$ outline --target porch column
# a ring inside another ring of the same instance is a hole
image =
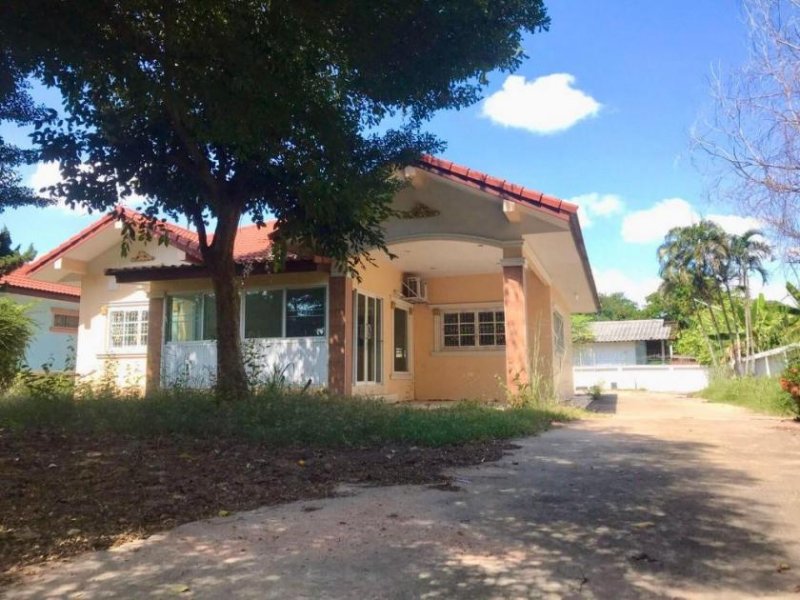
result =
[[[329,297],[328,320],[329,327],[328,340],[328,389],[334,394],[348,395],[352,394],[352,320],[353,314],[352,299],[353,295],[352,280],[344,275],[332,275],[329,280]]]
[[[529,367],[527,335],[524,266],[524,258],[506,258],[501,261],[503,272],[503,289],[506,347],[506,384],[510,391],[515,391],[519,385],[528,383],[529,375],[528,371]]]
[[[163,297],[150,297],[148,311],[148,337],[147,346],[146,369],[145,392],[149,393],[160,389],[161,362],[163,339],[163,331],[164,301]]]

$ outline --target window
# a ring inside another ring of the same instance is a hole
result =
[[[75,333],[79,326],[79,315],[77,311],[72,311],[65,309],[52,308],[53,319],[50,331],[56,332]]]
[[[407,310],[400,308],[394,308],[394,365],[393,370],[396,372],[404,373],[409,371],[409,333],[408,329],[409,319],[409,314]]]
[[[325,335],[325,288],[312,288],[310,289],[287,289],[286,294],[286,337],[320,337]]]
[[[288,337],[324,337],[326,333],[326,287],[297,289],[249,290],[241,296],[243,333],[245,339],[269,339]],[[216,309],[214,295],[205,293],[176,295],[167,297],[167,341],[184,342],[217,339]]]
[[[554,311],[553,315],[554,343],[554,348],[557,355],[560,356],[564,354],[566,349],[565,343],[564,320],[560,313]]]
[[[127,307],[125,308],[113,308],[108,311],[109,333],[109,349],[113,351],[145,351],[147,345],[148,325],[148,311],[146,307]]]
[[[359,293],[355,293],[354,311],[355,335],[355,366],[357,383],[380,383],[382,379],[382,348],[383,344],[382,331],[383,300]]]
[[[214,296],[210,294],[189,294],[185,295],[168,296],[167,301],[167,326],[166,331],[167,341],[181,342],[207,340],[215,340],[217,336],[216,317],[216,309]]]
[[[245,338],[251,339],[256,338],[279,338],[283,336],[283,312],[284,294],[283,290],[274,290],[272,291],[259,291],[247,292],[245,296],[245,315],[244,319],[245,327]]]
[[[504,312],[500,310],[484,309],[472,311],[444,312],[442,320],[442,346],[446,349],[475,348],[491,348],[505,346]]]

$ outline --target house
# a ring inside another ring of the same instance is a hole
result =
[[[290,255],[282,272],[270,272],[270,225],[241,227],[236,240],[235,257],[241,276],[241,333],[249,363],[268,373],[279,369],[291,382],[326,387],[336,393],[374,395],[398,400],[493,399],[532,376],[552,383],[561,395],[572,395],[570,313],[597,311],[598,302],[575,205],[440,159],[428,157],[401,172],[409,183],[394,198],[395,215],[384,224],[386,242],[395,259],[380,254],[354,278],[322,256]],[[174,224],[166,224],[167,246],[135,241],[124,258],[120,252],[120,222],[108,214],[29,266],[28,275],[40,281],[80,286],[81,294],[76,371],[85,378],[114,377],[120,386],[211,385],[215,372],[217,324],[211,283],[199,252],[197,234]]]
[[[42,281],[26,276],[30,265],[23,265],[7,275],[0,277],[0,295],[30,307],[28,313],[35,323],[36,329],[26,352],[25,361],[32,370],[37,371],[45,367],[51,370],[73,370],[78,330],[78,313],[80,297],[80,287],[56,282]]]
[[[667,323],[662,319],[649,319],[645,320],[611,321],[598,321],[589,323],[593,341],[576,347],[574,366],[608,366],[641,365],[658,363],[663,364],[672,356],[671,340],[675,339],[675,329],[673,324]]]

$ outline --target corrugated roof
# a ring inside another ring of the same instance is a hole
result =
[[[597,321],[590,324],[595,342],[622,342],[633,341],[666,340],[673,339],[673,329],[671,324],[665,323],[663,319],[650,319],[648,320],[610,321]]]

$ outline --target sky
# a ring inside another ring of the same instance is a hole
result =
[[[739,0],[655,0],[545,0],[552,22],[550,31],[527,36],[523,46],[528,57],[515,74],[493,73],[483,100],[468,109],[439,113],[427,127],[447,143],[444,158],[579,204],[583,233],[599,292],[622,292],[639,303],[658,286],[657,247],[670,227],[690,224],[701,217],[712,218],[734,234],[759,225],[757,221],[709,198],[708,185],[697,163],[704,159],[691,149],[690,129],[712,106],[709,81],[712,70],[730,71],[746,59],[747,41]],[[97,218],[62,206],[45,209],[21,209],[0,214],[0,223],[7,225],[16,243],[31,244],[42,254]],[[52,183],[58,175],[52,165],[41,165],[24,170],[25,181],[34,187]],[[773,300],[785,298],[782,274],[776,265],[764,293]],[[3,124],[0,135],[24,143],[25,132]],[[35,98],[52,103],[57,96],[51,91],[35,88]]]

